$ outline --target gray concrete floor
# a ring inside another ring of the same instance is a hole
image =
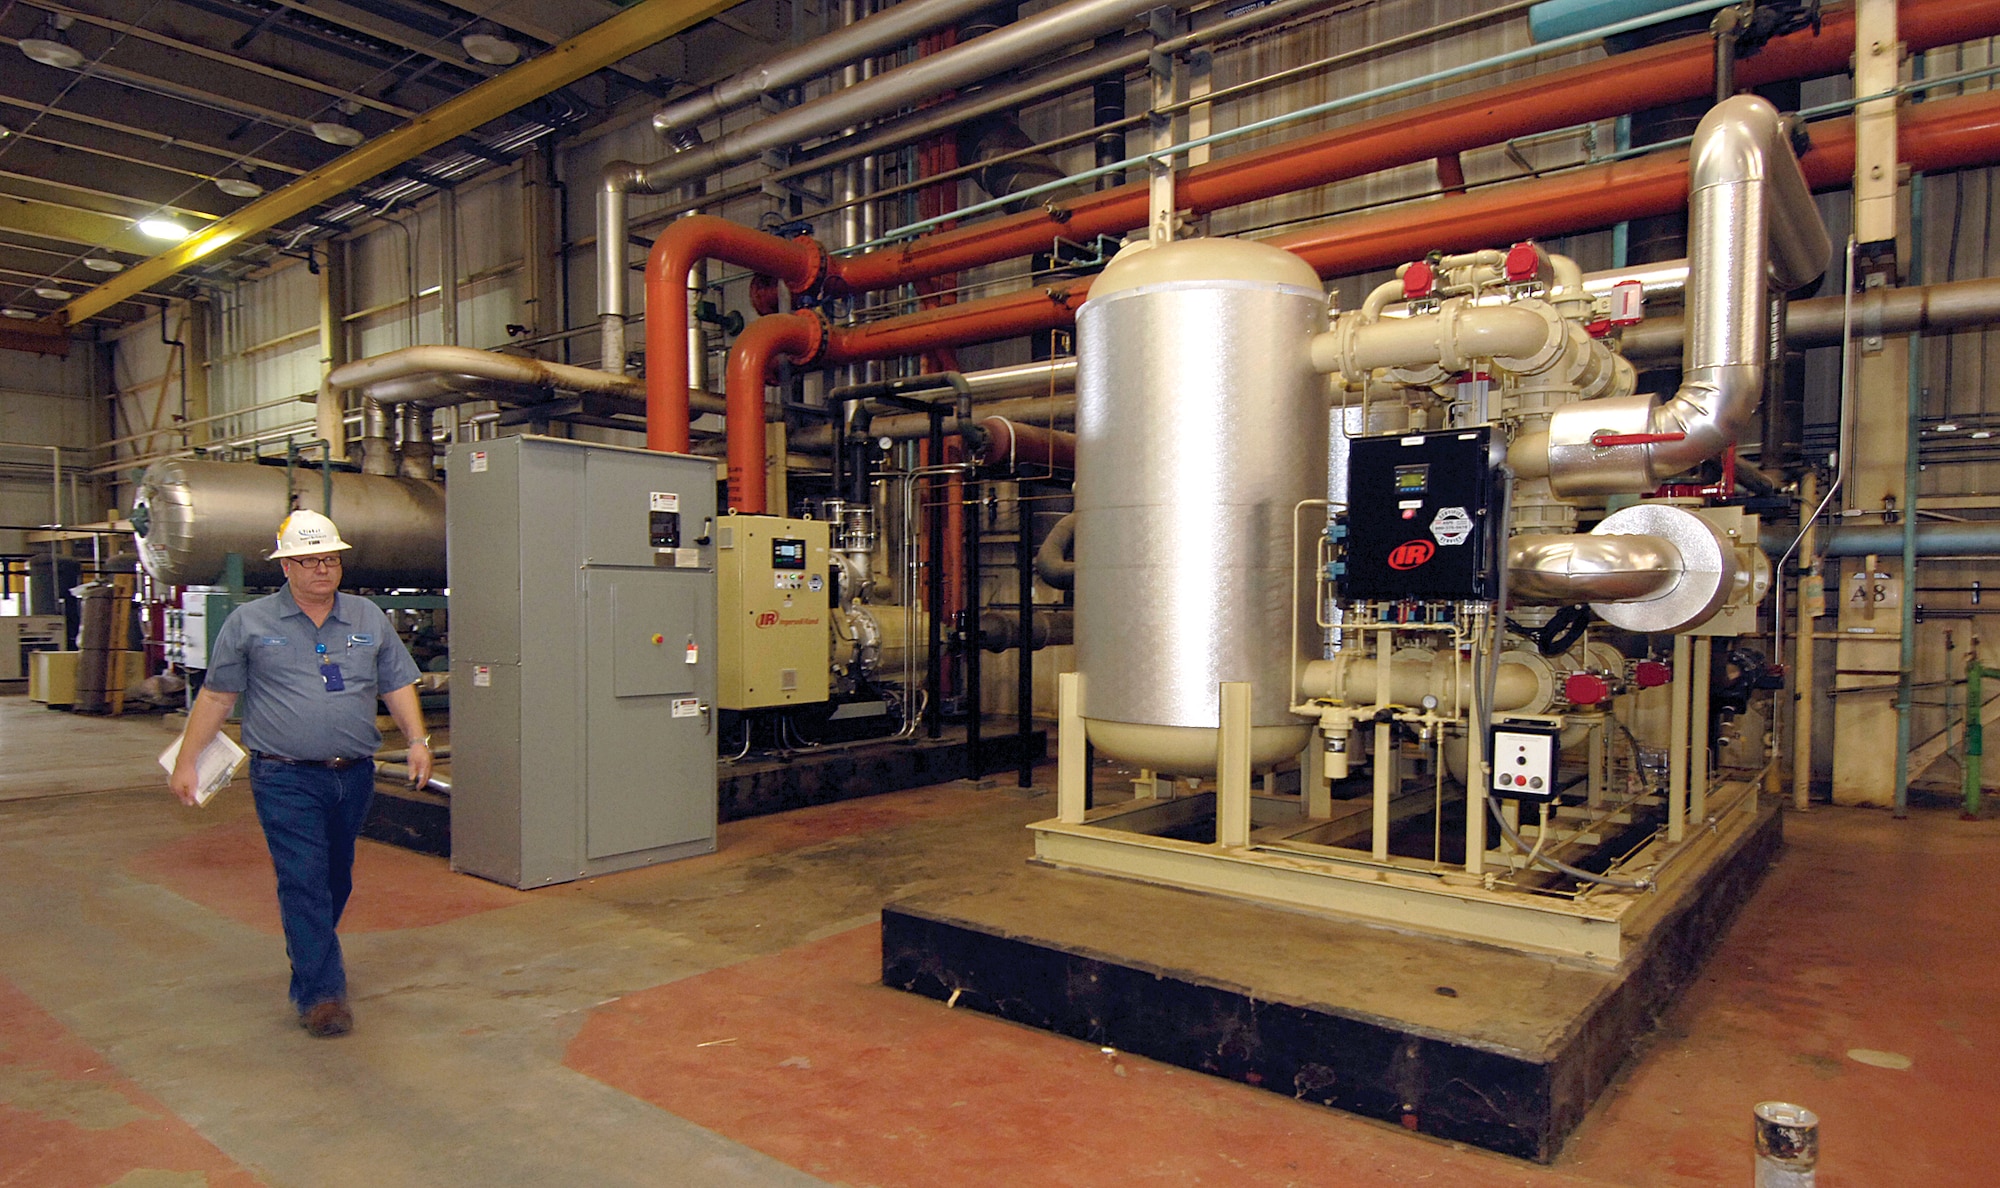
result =
[[[286,1002],[282,939],[223,916],[132,872],[138,855],[231,821],[255,829],[246,785],[239,780],[204,810],[184,810],[156,782],[155,756],[171,737],[157,719],[88,720],[9,697],[0,698],[0,920],[0,974],[241,1166],[271,1185],[797,1185],[820,1181],[562,1066],[564,1048],[590,1009],[615,997],[873,922],[887,897],[945,876],[970,853],[1028,849],[1024,832],[1009,828],[981,844],[959,822],[843,836],[816,848],[809,860],[750,841],[758,826],[728,827],[744,843],[661,879],[640,872],[532,894],[513,892],[516,904],[431,926],[345,937],[358,1030],[346,1039],[314,1042],[297,1029]],[[1012,814],[1022,823],[1047,815],[1041,804],[1017,797]]]

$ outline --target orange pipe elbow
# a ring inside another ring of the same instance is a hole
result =
[[[826,325],[819,315],[808,311],[762,317],[750,325],[738,338],[730,353],[726,374],[727,502],[730,509],[745,514],[764,514],[767,510],[765,415],[765,386],[770,368],[782,357],[804,364],[816,361],[826,340]]]
[[[711,258],[781,279],[795,294],[814,291],[826,275],[827,259],[823,248],[809,239],[784,240],[712,215],[696,215],[672,221],[652,245],[645,270],[647,449],[687,453],[691,444],[690,432],[687,275],[697,262]]]

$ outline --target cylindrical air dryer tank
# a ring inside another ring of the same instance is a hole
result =
[[[1265,767],[1304,749],[1311,725],[1289,712],[1292,668],[1318,656],[1308,549],[1304,583],[1293,585],[1294,508],[1325,493],[1329,382],[1310,367],[1306,343],[1327,325],[1328,303],[1315,273],[1295,255],[1246,241],[1216,239],[1127,248],[1104,270],[1078,314],[1076,609],[1076,657],[1088,737],[1101,753],[1163,773],[1198,776],[1215,772],[1220,683],[1252,684],[1253,765]],[[1317,510],[1306,518],[1309,532],[1324,519]]]
[[[288,491],[286,467],[171,458],[149,466],[136,489],[132,516],[143,563],[156,580],[171,584],[207,584],[219,578],[230,552],[242,556],[246,580],[253,585],[276,585],[285,580],[277,563],[266,559],[275,546],[276,527],[293,506],[321,511],[324,497],[322,474],[316,469],[294,468]],[[441,484],[415,479],[336,472],[332,478],[332,517],[352,549],[343,555],[343,584],[350,588],[436,588],[445,586],[445,493]]]

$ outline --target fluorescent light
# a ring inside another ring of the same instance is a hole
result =
[[[45,286],[36,288],[32,291],[38,296],[50,300],[68,300],[72,295],[69,291],[59,288]]]
[[[23,54],[41,64],[62,69],[77,69],[84,61],[84,55],[74,47],[63,41],[46,38],[27,38],[18,43]]]
[[[32,311],[9,307],[0,310],[0,316],[18,320],[35,320],[40,316]]]
[[[348,124],[338,121],[315,121],[310,126],[313,135],[324,142],[343,147],[352,147],[360,144],[365,138],[362,132]]]
[[[1982,440],[1991,438],[1993,435],[1991,431],[1987,430],[1976,430],[1969,435],[1973,439]]]
[[[87,269],[102,273],[116,273],[122,271],[125,266],[120,262],[110,259],[95,257],[85,257],[82,262]]]
[[[1941,423],[1935,427],[1935,431],[1941,433],[1948,433],[1957,432],[1960,427],[1957,423]]]
[[[171,219],[154,217],[140,220],[136,225],[137,229],[147,237],[171,241],[179,241],[186,238],[192,232]]]
[[[499,66],[510,66],[521,58],[521,47],[508,39],[484,33],[471,33],[461,38],[461,44],[468,56],[482,63]]]

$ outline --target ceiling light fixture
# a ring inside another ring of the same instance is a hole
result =
[[[86,257],[81,261],[87,269],[97,272],[110,274],[123,271],[125,265],[121,262],[105,258],[93,257]]]
[[[246,199],[254,199],[264,194],[264,188],[254,181],[250,168],[245,167],[240,173],[227,172],[212,179],[217,189],[229,196]]]
[[[1991,431],[1981,429],[1970,434],[1971,439],[1982,440],[1991,438],[1993,435]]]
[[[360,144],[365,138],[363,133],[349,124],[339,120],[314,121],[309,127],[315,137],[326,143],[342,147],[353,147]]]
[[[1957,432],[1960,427],[1958,424],[1949,422],[1940,424],[1935,427],[1934,431],[1940,433],[1948,433]]]
[[[75,70],[85,62],[85,55],[71,44],[64,32],[75,20],[69,14],[54,14],[35,30],[35,36],[21,40],[18,44],[24,55],[41,64],[61,69]]]
[[[141,233],[152,238],[177,242],[186,238],[191,232],[172,219],[155,217],[138,220],[136,227]]]
[[[498,66],[510,66],[520,59],[522,51],[519,45],[505,38],[486,33],[471,33],[461,37],[461,45],[469,57],[481,63]]]
[[[69,291],[59,288],[43,286],[33,289],[34,295],[50,300],[67,300],[73,296]]]
[[[40,316],[30,310],[9,307],[0,310],[0,316],[18,320],[35,320]]]

